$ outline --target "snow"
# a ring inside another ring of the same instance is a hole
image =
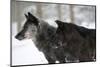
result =
[[[79,26],[87,27],[85,28],[91,29],[95,29],[95,23],[93,22],[92,21],[89,25],[88,22],[81,22],[83,23]]]
[[[49,20],[49,18],[44,20],[50,25],[57,28],[58,26],[55,22],[56,18],[51,18]]]
[[[42,52],[39,52],[37,48],[36,48],[34,43],[29,39],[29,40],[18,41],[18,40],[14,38],[14,35],[12,38],[12,65],[21,65],[34,64],[44,64],[48,63],[44,56]]]

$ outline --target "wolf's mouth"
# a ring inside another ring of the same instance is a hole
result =
[[[28,32],[26,32],[25,34],[25,38],[29,39],[33,36]]]
[[[15,38],[19,40],[30,39],[31,39],[32,35],[31,37],[30,33],[25,33],[25,35],[16,35]]]
[[[19,40],[22,40],[26,38],[27,37],[21,36],[16,35],[15,38]]]

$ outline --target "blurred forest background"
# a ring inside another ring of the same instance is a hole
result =
[[[57,19],[63,21],[70,23],[71,21],[71,23],[75,23],[75,24],[83,26],[89,28],[95,28],[95,21],[96,21],[95,17],[95,13],[96,9],[95,6],[91,6],[87,5],[89,6],[83,5],[73,5],[63,4],[47,3],[31,2],[16,1],[14,0],[12,2],[11,10],[12,8],[11,16],[12,14],[12,20],[11,18],[12,22],[12,33],[14,34],[20,30],[21,28],[21,27],[25,21],[25,16],[23,15],[28,13],[26,12],[30,12],[37,17],[43,20],[48,21],[48,23],[51,23]]]
[[[48,23],[54,26],[56,26],[56,23],[54,21],[58,19],[59,20],[69,23],[72,23],[82,26],[89,28],[95,29],[96,20],[95,16],[96,18],[95,12],[96,14],[95,10],[96,12],[96,7],[91,5],[92,6],[87,5],[89,6],[83,5],[76,5],[64,4],[48,3],[32,2],[28,2],[12,0],[11,7],[11,21],[12,33],[11,31],[12,35],[12,65],[18,65],[35,64],[44,64],[48,63],[43,54],[44,53],[39,52],[37,48],[36,48],[34,43],[30,40],[26,40],[20,41],[16,39],[15,38],[14,36],[21,30],[24,23],[25,23],[26,19],[24,15],[25,14],[27,14],[27,12],[31,12],[34,15],[40,19],[47,21]]]

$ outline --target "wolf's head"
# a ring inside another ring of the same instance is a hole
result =
[[[16,39],[21,40],[28,38],[28,39],[36,35],[37,33],[38,26],[39,22],[37,17],[36,19],[35,15],[34,17],[29,11],[27,16],[25,13],[26,21],[22,29],[15,37]]]

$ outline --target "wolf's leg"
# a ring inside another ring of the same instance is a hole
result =
[[[93,53],[87,52],[86,52],[80,55],[80,62],[86,62],[95,61],[95,56],[93,52],[91,51]]]
[[[91,58],[80,58],[80,62],[90,62],[95,60]]]
[[[59,54],[61,55],[56,55],[57,59],[60,63],[66,63],[65,57],[66,58],[64,55],[65,54]]]
[[[65,63],[66,62],[65,57],[66,59],[65,52],[64,53],[63,48],[57,48],[56,50],[55,48],[55,53],[57,60],[61,63]]]
[[[55,62],[55,60],[51,58],[51,56],[47,54],[45,54],[45,56],[49,64],[54,64]]]
[[[88,56],[84,56],[82,57],[81,57],[79,61],[82,62],[88,62],[95,61],[95,57],[94,59],[93,56],[87,57]]]
[[[79,62],[79,59],[73,56],[69,55],[67,58],[68,61],[71,62]]]
[[[66,63],[65,57],[62,57],[58,58],[59,62],[62,63]]]

